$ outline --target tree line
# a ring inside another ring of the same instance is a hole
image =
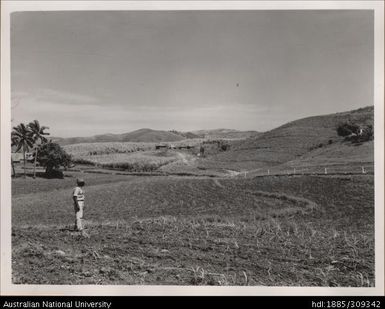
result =
[[[11,134],[11,147],[16,148],[15,152],[22,151],[23,155],[24,178],[26,178],[26,153],[33,149],[33,162],[34,160],[33,178],[36,178],[36,167],[37,163],[45,168],[46,176],[55,176],[55,170],[61,166],[68,167],[72,160],[70,155],[64,151],[61,146],[45,138],[50,134],[46,131],[50,128],[46,126],[41,126],[38,120],[34,120],[27,124],[21,123],[13,128]],[[16,176],[13,157],[11,158],[13,176]]]

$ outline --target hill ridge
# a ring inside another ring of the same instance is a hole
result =
[[[85,137],[70,137],[68,138],[52,137],[52,140],[64,146],[65,145],[85,143],[110,142],[172,142],[194,138],[217,138],[240,139],[258,135],[261,133],[254,131],[240,131],[232,129],[225,129],[203,130],[183,132],[174,130],[164,131],[166,130],[156,130],[148,128],[142,128],[130,132],[118,134],[111,133],[101,134]],[[200,132],[200,134],[194,133],[195,132]]]
[[[365,142],[362,146],[353,144],[349,142],[345,142],[343,137],[338,136],[336,128],[341,123],[350,121],[362,126],[373,125],[374,121],[374,106],[367,106],[355,110],[324,115],[318,116],[312,116],[289,122],[269,131],[265,132],[254,138],[249,138],[241,141],[233,142],[229,151],[223,152],[213,156],[205,164],[206,167],[214,166],[225,168],[232,168],[236,170],[246,170],[280,165],[290,161],[298,162],[299,158],[303,156],[309,164],[315,160],[316,156],[312,157],[311,153],[315,154],[319,153],[318,157],[322,156],[324,162],[331,161],[344,158],[348,161],[359,162],[357,161],[374,162],[374,155],[373,142]],[[323,148],[322,152],[313,151],[318,148]]]

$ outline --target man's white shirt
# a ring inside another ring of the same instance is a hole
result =
[[[83,189],[80,187],[75,187],[74,191],[73,192],[73,196],[76,196],[78,202],[83,201],[84,203],[85,196],[84,198],[84,193],[85,193]]]

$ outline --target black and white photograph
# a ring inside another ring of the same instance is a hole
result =
[[[332,1],[336,5],[302,9],[298,6],[267,8],[218,5],[220,1],[209,7],[161,6],[161,1],[153,6],[115,6],[102,8],[103,0],[79,10],[68,0],[68,10],[40,2],[41,8],[21,10],[15,3],[9,17],[9,84],[2,84],[2,96],[8,91],[2,104],[2,191],[2,221],[2,250],[11,259],[1,264],[13,290],[19,287],[75,286],[142,287],[197,287],[227,287],[246,288],[253,293],[260,288],[337,288],[366,288],[367,293],[378,294],[383,285],[383,230],[383,66],[377,66],[378,54],[383,58],[383,46],[377,50],[378,16],[383,19],[383,3],[374,1],[366,5],[358,1]]]

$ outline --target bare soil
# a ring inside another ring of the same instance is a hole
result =
[[[74,218],[71,194],[74,181],[80,174],[68,173],[64,180],[30,179],[14,179],[12,185],[12,260],[13,282],[25,284],[90,284],[223,285],[304,286],[374,286],[374,176],[317,177],[313,176],[263,177],[247,179],[168,177],[142,177],[111,175],[81,174],[86,180],[86,199],[85,222],[89,239],[72,230]]]

